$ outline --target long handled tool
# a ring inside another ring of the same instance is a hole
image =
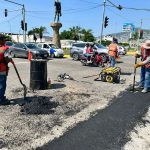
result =
[[[13,60],[11,62],[13,65],[17,75],[20,82],[23,87],[24,91],[24,100],[25,100],[27,92],[27,88],[25,84],[23,84],[23,83],[20,76],[16,66]]]
[[[96,75],[85,76],[82,78],[88,78],[96,76],[99,76],[101,74],[94,74]]]
[[[134,68],[134,74],[133,83],[132,90],[134,93],[135,89],[135,82],[136,72],[136,68]],[[137,62],[137,57],[135,57],[135,65]]]

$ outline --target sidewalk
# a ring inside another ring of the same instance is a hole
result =
[[[150,97],[150,93],[147,93],[146,95],[139,92],[135,93],[132,93],[127,91],[121,95],[116,99],[114,99],[114,101],[110,106],[103,110],[99,111],[97,115],[87,121],[81,123],[71,130],[69,131],[63,136],[44,146],[40,148],[37,148],[37,150],[92,150],[120,150],[129,139],[128,138],[128,134],[136,125],[138,123],[142,120],[141,119],[147,111],[148,107],[150,106],[150,102],[149,97]]]

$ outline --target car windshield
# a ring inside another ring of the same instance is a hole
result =
[[[106,47],[104,47],[104,46],[99,44],[95,44],[95,46],[98,48],[100,48],[103,49],[101,48],[106,49]]]
[[[34,44],[24,44],[30,49],[37,49],[38,47]]]
[[[52,44],[48,44],[51,48],[58,49],[58,47],[56,45]]]
[[[14,44],[10,41],[6,41],[5,44],[8,46],[12,46]]]

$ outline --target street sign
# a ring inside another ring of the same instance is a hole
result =
[[[134,32],[135,28],[135,27],[133,23],[124,23],[123,26],[123,32]]]

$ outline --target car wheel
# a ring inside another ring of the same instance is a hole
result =
[[[52,59],[53,58],[55,57],[55,54],[52,54],[50,55]]]
[[[10,53],[13,59],[14,58],[16,57],[14,53],[13,52]]]
[[[107,61],[107,57],[106,54],[100,54],[104,63],[108,62]]]
[[[79,61],[79,55],[76,53],[75,52],[72,56],[73,60],[77,61],[78,59]]]

